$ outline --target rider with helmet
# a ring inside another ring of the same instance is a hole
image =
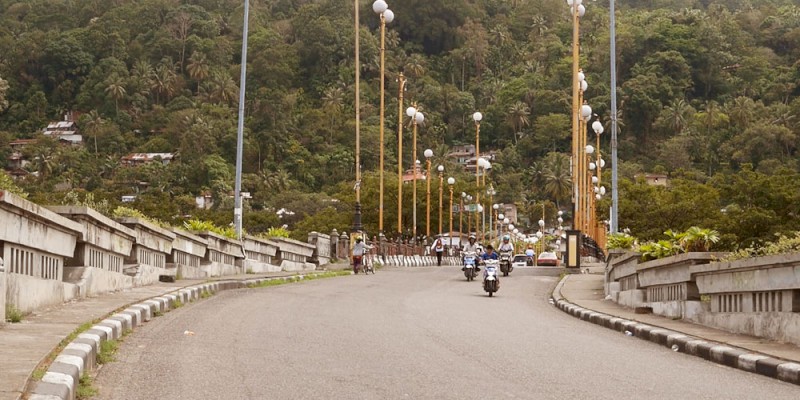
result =
[[[353,264],[354,272],[358,273],[359,269],[362,264],[362,260],[367,251],[373,247],[364,243],[362,239],[361,235],[357,235],[355,239],[355,243],[353,244],[352,251]]]
[[[469,238],[469,242],[463,246],[462,254],[464,254],[471,253],[477,257],[477,256],[481,254],[478,244],[476,242],[476,238],[474,235],[470,235]],[[464,269],[463,267],[462,270]]]
[[[498,251],[502,253],[505,252],[512,252],[514,251],[514,247],[510,242],[510,236],[508,235],[504,235],[502,239],[502,243],[500,245],[498,249]]]

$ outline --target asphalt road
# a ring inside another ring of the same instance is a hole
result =
[[[115,362],[102,367],[95,380],[99,399],[486,399],[514,398],[531,399],[800,399],[800,387],[714,364],[574,319],[551,306],[546,299],[557,278],[529,269],[515,270],[509,278],[503,278],[497,297],[488,298],[478,282],[467,282],[456,267],[381,270],[375,275],[348,276],[273,287],[225,292],[154,319],[125,339]]]

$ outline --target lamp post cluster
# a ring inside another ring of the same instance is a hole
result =
[[[593,122],[592,127],[597,135],[597,149],[587,142],[587,127],[593,116],[592,109],[584,100],[584,95],[589,86],[585,75],[579,64],[580,55],[579,36],[579,24],[586,11],[583,0],[567,0],[573,19],[573,76],[572,151],[573,203],[574,201],[573,229],[579,230],[591,237],[603,248],[605,244],[605,230],[596,220],[596,202],[605,194],[605,190],[600,184],[600,172],[605,163],[600,156],[599,147],[599,138],[603,130],[602,124],[598,121]],[[596,150],[597,154],[593,156]]]
[[[379,130],[379,210],[378,230],[382,238],[384,231],[384,180],[385,160],[384,152],[385,146],[385,66],[386,24],[391,23],[395,16],[385,0],[375,0],[372,5],[372,9],[380,17],[380,102],[379,111],[380,115]],[[362,231],[361,214],[360,116],[360,99],[359,2],[354,1],[355,36],[355,182],[354,188],[356,201],[353,227],[354,231]],[[420,161],[417,157],[417,127],[423,124],[425,117],[417,103],[413,103],[405,112],[413,131],[412,138],[412,153],[411,157],[413,178],[412,199],[412,237],[415,241],[418,237],[417,210],[417,181],[421,175]],[[398,130],[397,135],[398,145],[398,179],[397,232],[400,236],[403,232],[403,140],[404,118],[402,114],[404,96],[407,80],[401,71],[398,76]],[[476,190],[474,204],[472,196],[462,192],[459,210],[459,232],[463,229],[462,215],[465,201],[469,208],[481,213],[483,208],[480,203],[481,179],[481,167],[484,174],[490,167],[488,161],[480,159],[479,140],[480,123],[483,115],[476,111],[472,116],[476,127],[476,159],[480,160],[476,174]],[[431,160],[434,151],[427,149],[424,153],[426,164],[426,172],[424,176],[426,183],[426,236],[431,237],[430,223],[431,195],[430,188],[432,175]],[[443,235],[444,179],[444,166],[440,164],[437,168],[439,175],[439,220],[438,233]],[[447,180],[450,192],[449,229],[451,235],[453,228],[453,188],[456,179],[450,176]],[[476,214],[476,231],[480,225]],[[467,222],[471,225],[469,217]]]

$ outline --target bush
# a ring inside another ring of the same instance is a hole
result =
[[[749,258],[772,255],[793,253],[800,252],[800,232],[795,232],[793,237],[788,237],[781,234],[776,242],[769,242],[762,246],[758,247],[751,247],[739,250],[730,254],[722,259],[722,261],[732,261]]]
[[[621,232],[616,232],[618,233],[614,233],[608,237],[607,245],[608,249],[618,249],[629,250],[633,249],[636,243],[637,239],[629,234]]]

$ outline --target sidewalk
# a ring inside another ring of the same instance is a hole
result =
[[[731,333],[724,331],[691,323],[650,314],[636,314],[633,310],[619,305],[610,300],[605,300],[603,287],[604,277],[600,274],[575,274],[566,276],[552,294],[557,306],[566,312],[585,320],[617,330],[630,332],[632,335],[664,345],[678,351],[700,356],[715,362],[800,384],[800,348],[791,344],[779,343],[756,337]],[[629,324],[621,320],[635,321]]]
[[[300,273],[307,274],[315,271],[301,271],[240,275],[211,278],[206,280],[183,280],[173,283],[158,283],[63,304],[53,308],[40,311],[26,317],[19,323],[8,323],[0,329],[0,386],[0,400],[16,400],[25,392],[29,377],[43,360],[68,336],[82,325],[105,317],[120,309],[145,300],[165,295],[187,287],[214,281],[237,281],[290,276]],[[328,266],[328,271],[345,269],[347,264]]]

